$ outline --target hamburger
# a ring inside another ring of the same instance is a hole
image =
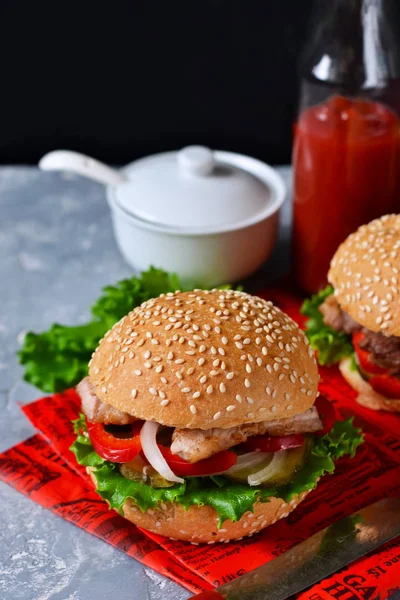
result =
[[[316,485],[321,475],[334,471],[334,460],[345,454],[353,454],[363,438],[350,421],[336,422],[334,411],[328,401],[318,396],[318,372],[314,354],[304,334],[292,320],[270,302],[239,291],[223,290],[169,293],[143,303],[115,325],[102,339],[89,364],[89,375],[76,387],[82,402],[82,414],[75,424],[77,438],[72,448],[79,463],[86,467],[100,496],[132,523],[158,534],[195,543],[223,542],[253,534],[288,515]]]
[[[317,351],[319,363],[328,365],[338,363],[341,373],[347,381],[358,393],[357,403],[375,410],[381,409],[392,412],[400,412],[400,215],[386,215],[361,227],[341,244],[331,262],[328,279],[331,285],[303,305],[303,313],[309,317],[306,331],[312,346]]]

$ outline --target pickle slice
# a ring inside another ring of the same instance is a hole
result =
[[[274,453],[257,452],[253,452],[243,456],[246,457],[244,464],[241,464],[242,457],[238,456],[238,463],[232,467],[226,472],[222,474],[235,482],[236,481],[243,483],[248,484],[248,477],[253,474],[258,472],[268,466],[273,459]]]
[[[168,481],[164,478],[139,456],[137,456],[133,461],[121,464],[120,469],[121,474],[127,479],[137,482],[148,484],[155,488],[164,488],[173,486],[174,482]]]
[[[277,487],[285,485],[291,482],[300,469],[304,466],[311,448],[311,442],[308,438],[303,445],[293,449],[285,450],[275,453],[273,458],[269,465],[263,469],[250,475],[247,480],[249,485],[253,486],[268,487]]]

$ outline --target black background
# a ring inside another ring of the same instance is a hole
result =
[[[195,143],[252,154],[273,163],[289,162],[293,120],[295,116],[298,84],[296,74],[299,52],[305,38],[312,0],[150,0],[55,2],[4,0],[0,4],[0,55],[1,59],[0,118],[0,162],[36,162],[42,154],[52,149],[63,148],[78,150],[113,163],[124,163],[142,155]]]

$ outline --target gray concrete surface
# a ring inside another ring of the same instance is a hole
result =
[[[0,167],[0,452],[32,434],[33,430],[19,409],[18,403],[27,403],[40,396],[40,392],[22,381],[22,370],[17,362],[15,354],[27,330],[42,331],[55,322],[74,324],[85,321],[89,315],[89,307],[98,296],[102,286],[116,282],[132,273],[119,254],[113,238],[110,217],[103,190],[99,185],[79,178],[41,173],[34,167]],[[104,600],[114,596],[121,600],[183,600],[191,596],[187,591],[108,545],[47,511],[0,482],[0,598],[6,600]],[[265,268],[247,283],[246,289],[251,290],[287,271],[290,206],[287,200],[282,212],[280,239],[277,249]],[[286,181],[290,180],[290,170],[282,168]]]

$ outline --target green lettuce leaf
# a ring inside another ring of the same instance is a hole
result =
[[[280,497],[287,501],[304,491],[314,489],[319,478],[327,473],[332,473],[335,467],[334,460],[346,455],[354,456],[356,449],[364,441],[361,431],[353,426],[352,419],[343,422],[337,421],[330,433],[320,438],[314,436],[311,453],[307,463],[290,484],[279,488],[263,489],[233,482],[224,476],[201,477],[186,477],[183,484],[177,484],[172,487],[155,489],[146,484],[125,479],[120,473],[117,465],[104,460],[94,452],[82,421],[76,425],[78,436],[71,448],[80,464],[94,468],[98,493],[111,507],[121,512],[124,504],[131,497],[142,511],[155,507],[161,502],[177,502],[187,509],[192,505],[208,505],[213,507],[218,515],[220,528],[225,520],[237,521],[248,511],[253,512],[253,505],[258,498],[265,503],[271,496]]]
[[[343,332],[339,332],[328,326],[323,321],[323,316],[318,307],[324,302],[326,298],[332,294],[334,290],[331,286],[327,286],[325,289],[305,300],[301,308],[301,313],[309,318],[306,322],[306,334],[312,347],[317,353],[318,362],[322,365],[330,365],[339,362],[342,358],[353,355],[354,350],[351,341],[351,337]]]
[[[47,393],[61,392],[77,384],[87,373],[90,357],[101,339],[109,329],[132,309],[150,298],[179,289],[181,285],[177,276],[152,267],[138,277],[122,280],[114,286],[105,287],[102,295],[93,306],[91,310],[93,318],[89,323],[77,326],[64,326],[56,323],[47,331],[39,334],[30,332],[25,336],[23,345],[18,354],[20,362],[25,368],[24,379]]]

